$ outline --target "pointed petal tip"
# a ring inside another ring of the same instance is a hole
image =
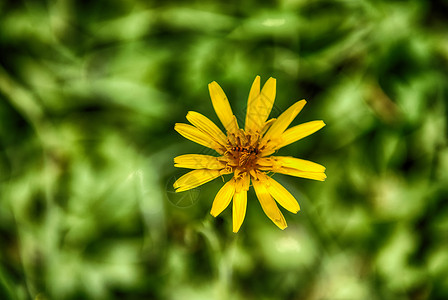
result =
[[[272,218],[272,220],[276,226],[282,230],[283,230],[288,227],[288,226],[285,219],[283,218],[281,219],[277,219],[273,220]]]
[[[174,128],[174,130],[178,131],[179,126],[180,126],[185,123],[175,123]]]
[[[307,103],[308,102],[304,99],[300,99],[302,100],[299,100],[295,103],[292,105],[296,104],[299,105],[303,108]]]
[[[322,173],[322,178],[316,179],[323,182],[324,180],[325,182],[327,177],[325,173]]]
[[[183,191],[181,186],[177,181],[173,184],[173,188],[174,188],[176,193],[178,193],[182,191]]]
[[[213,81],[208,84],[208,88],[210,92],[214,91],[215,88],[220,87],[218,83],[215,81]]]
[[[190,187],[185,187],[185,186],[183,187],[179,187],[175,190],[175,194],[176,193],[184,192],[191,189]]]
[[[272,77],[271,77],[266,81],[265,85],[269,83],[274,85],[275,88],[276,84],[276,78]]]
[[[210,211],[210,215],[211,215],[216,218],[219,214],[227,207],[224,207],[224,209],[220,209],[215,207],[216,206],[212,206],[212,209]]]

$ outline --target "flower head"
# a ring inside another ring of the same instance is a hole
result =
[[[218,192],[213,202],[211,213],[216,218],[230,203],[233,198],[233,231],[237,233],[243,222],[246,213],[247,201],[247,193],[251,182],[264,212],[279,228],[283,229],[287,227],[285,219],[278,207],[276,202],[289,211],[296,214],[300,209],[298,202],[282,185],[268,175],[270,173],[280,173],[305,178],[323,181],[326,177],[325,173],[325,167],[313,162],[287,156],[269,156],[279,149],[311,134],[325,126],[324,122],[320,120],[305,123],[286,129],[306,104],[305,100],[298,101],[276,118],[268,120],[274,101],[276,93],[276,80],[270,77],[260,91],[260,76],[256,76],[250,90],[247,107],[247,111],[244,129],[240,129],[224,92],[216,82],[209,83],[210,96],[215,111],[226,131],[226,135],[208,118],[199,113],[191,111],[186,116],[191,125],[179,123],[175,124],[175,130],[188,139],[216,151],[221,156],[213,156],[198,154],[186,154],[174,158],[175,167],[194,169],[181,177],[173,184],[177,192],[185,191],[196,187],[225,174],[233,173],[233,177]]]

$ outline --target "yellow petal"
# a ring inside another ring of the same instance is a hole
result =
[[[213,202],[211,211],[211,215],[215,217],[219,215],[222,211],[226,209],[230,202],[235,192],[235,182],[233,179],[228,182],[220,189],[215,198]]]
[[[275,172],[277,168],[281,168],[282,167],[287,168],[296,169],[300,171],[313,172],[321,172],[319,173],[325,172],[326,168],[323,166],[314,162],[309,161],[292,157],[280,156],[272,156],[274,157],[270,157],[272,164],[273,169],[271,169]]]
[[[260,155],[261,153],[261,157],[265,157],[270,155],[276,152],[276,150],[272,148],[276,145],[272,144],[268,146],[270,147],[268,148],[264,148],[266,149],[261,150]]]
[[[226,167],[226,164],[217,157],[207,155],[195,154],[188,154],[184,155],[178,156],[174,158],[175,167],[183,168],[198,169],[222,169]]]
[[[296,199],[279,183],[273,179],[271,177],[267,176],[268,183],[267,188],[268,191],[275,200],[283,207],[289,211],[293,213],[297,213],[300,209],[300,207]]]
[[[278,149],[285,146],[297,141],[317,131],[326,125],[324,122],[320,120],[316,121],[312,121],[298,125],[287,130],[283,134],[282,133],[279,144],[274,148]]]
[[[247,204],[247,191],[242,190],[244,191],[236,192],[234,193],[233,200],[233,232],[236,233],[238,232],[244,220],[246,212]]]
[[[238,129],[238,125],[232,111],[228,100],[224,92],[217,82],[214,81],[208,85],[210,95],[214,109],[218,117],[226,130],[230,132],[234,132]]]
[[[283,215],[280,211],[274,200],[265,186],[268,184],[265,180],[259,179],[261,180],[253,180],[253,185],[258,199],[261,205],[263,210],[268,217],[282,230],[286,228],[287,224]]]
[[[236,190],[237,192],[242,191],[247,191],[249,190],[250,182],[250,177],[248,173],[249,172],[241,172],[240,174],[238,170],[235,171],[236,186]]]
[[[249,117],[252,113],[253,106],[255,99],[259,97],[260,93],[260,76],[256,76],[256,77],[251,87],[249,94],[247,108],[245,124],[245,131],[247,132],[251,131],[255,131],[255,128],[257,128],[257,126],[254,119]]]
[[[262,167],[267,167],[272,168],[273,166],[273,162],[272,157],[262,157],[258,159],[257,160],[257,164],[261,166]]]
[[[223,146],[225,147],[226,145],[226,137],[218,127],[209,119],[203,115],[197,112],[191,111],[189,111],[186,117],[191,124],[192,124],[205,133],[209,135],[217,142]]]
[[[316,180],[323,181],[328,177],[322,172],[307,172],[289,168],[280,168],[274,172],[292,176],[299,177]]]
[[[195,188],[196,187],[208,182],[222,175],[222,172],[219,170],[214,170],[201,169],[197,170],[193,170],[182,176],[172,185],[176,190],[176,192],[180,192]]]
[[[268,117],[272,109],[273,104],[275,99],[276,91],[276,81],[273,77],[269,78],[257,96],[260,86],[260,79],[258,75],[253,84],[249,95],[248,106],[246,117],[246,131],[261,132]]]
[[[187,124],[180,123],[176,123],[174,129],[180,134],[186,138],[194,142],[209,148],[216,150],[218,153],[223,154],[225,150],[207,134],[195,127]]]
[[[269,129],[263,138],[261,142],[262,145],[269,141],[270,139],[280,137],[278,136],[282,135],[287,128],[302,109],[307,102],[304,100],[300,100],[294,104],[285,111],[279,116],[275,122]]]
[[[275,118],[271,118],[270,120],[266,121],[262,130],[260,134],[261,135],[265,134],[266,132],[270,127],[277,119]]]

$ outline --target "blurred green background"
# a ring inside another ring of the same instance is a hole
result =
[[[0,10],[0,299],[354,299],[448,299],[448,146],[447,142],[448,54],[448,1],[309,1],[301,0],[251,1],[60,1],[2,0]],[[293,124],[322,119],[328,125],[315,134],[283,149],[278,153],[316,161],[327,167],[326,183],[278,175],[273,176],[297,197],[302,209],[296,216],[283,210],[289,227],[282,232],[264,215],[252,189],[249,193],[247,217],[238,235],[232,233],[231,208],[215,219],[209,215],[213,198],[223,183],[220,178],[189,193],[173,195],[172,182],[187,171],[173,167],[173,156],[189,153],[213,153],[181,137],[173,130],[174,122],[184,122],[188,110],[199,111],[218,123],[209,98],[207,84],[215,79],[224,89],[241,124],[244,119],[246,102],[252,80],[259,74],[263,82],[271,76],[277,78],[277,99],[272,114],[274,118],[296,101],[305,98],[309,102]]]

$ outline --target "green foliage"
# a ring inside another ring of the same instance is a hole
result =
[[[446,206],[448,174],[447,114],[448,74],[447,4],[443,1],[323,1],[282,0],[266,2],[102,1],[22,1],[0,2],[0,299],[423,299],[444,299],[448,297],[448,210]],[[272,116],[277,116],[295,101],[304,98],[309,102],[294,124],[322,118],[327,125],[323,130],[279,152],[326,165],[328,178],[325,183],[274,175],[298,199],[302,210],[296,215],[284,211],[289,227],[282,232],[263,214],[253,191],[248,194],[248,215],[238,235],[231,233],[231,208],[215,219],[209,215],[211,203],[223,180],[218,179],[188,194],[185,198],[173,198],[171,183],[186,171],[174,168],[172,158],[183,153],[212,153],[178,135],[173,129],[174,122],[184,122],[187,111],[195,109],[218,123],[208,95],[207,84],[215,79],[225,90],[241,124],[244,119],[246,101],[251,82],[259,74],[264,82],[270,75],[278,80],[277,98]]]

